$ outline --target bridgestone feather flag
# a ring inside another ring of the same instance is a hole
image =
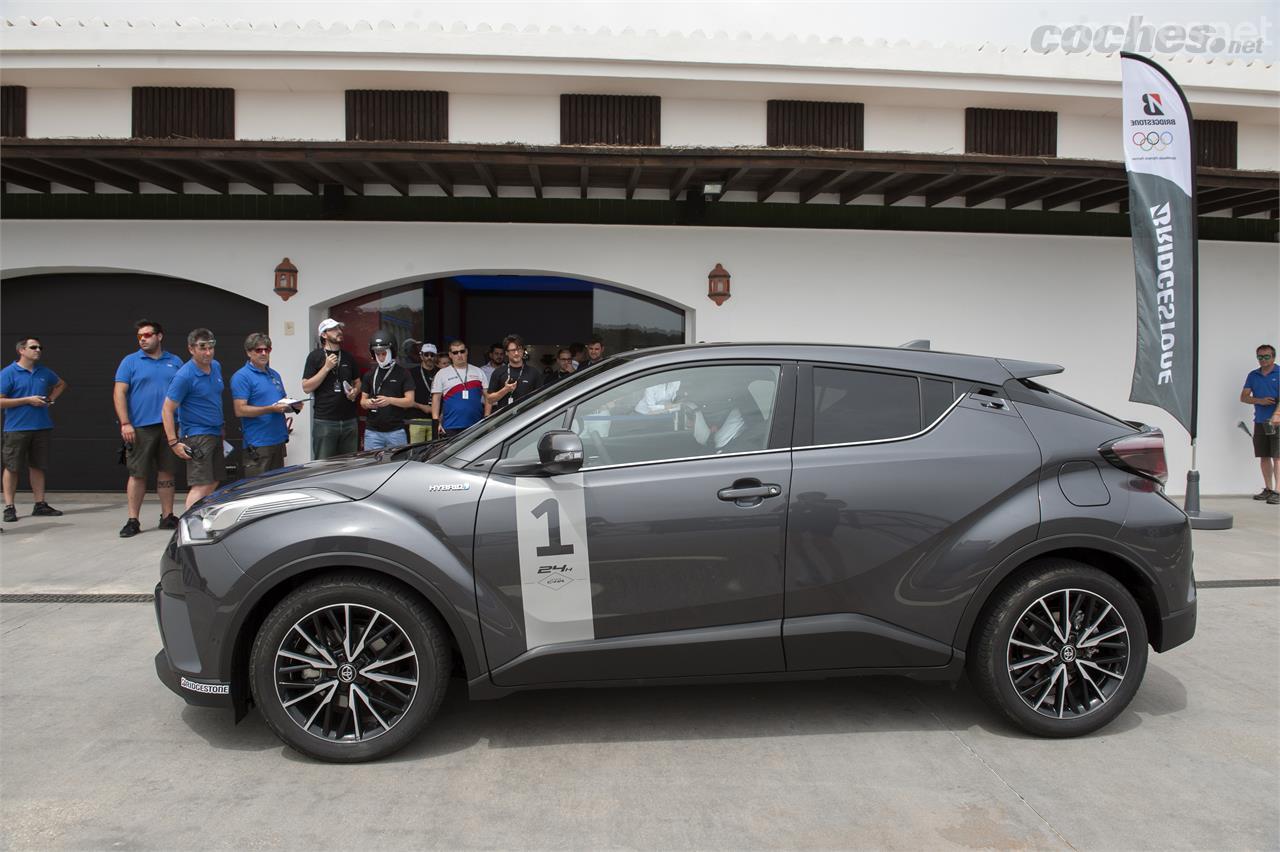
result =
[[[1131,229],[1137,289],[1137,346],[1130,400],[1159,406],[1169,412],[1187,429],[1193,441],[1196,436],[1197,354],[1197,235],[1192,114],[1180,88],[1166,72],[1146,57],[1121,53],[1125,161],[1128,175]]]

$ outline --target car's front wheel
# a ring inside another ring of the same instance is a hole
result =
[[[252,647],[250,681],[254,699],[272,730],[293,749],[315,758],[335,762],[356,762],[379,759],[407,745],[425,726],[440,707],[448,681],[449,648],[437,616],[407,588],[385,579],[355,574],[330,576],[300,586],[278,603],[262,624]]]
[[[1147,663],[1147,632],[1143,615],[1132,595],[1118,580],[1097,569],[1071,560],[1057,559],[1036,562],[1032,571],[1002,591],[987,609],[971,648],[968,671],[978,691],[988,703],[1020,727],[1039,736],[1068,737],[1090,733],[1108,724],[1124,710],[1139,688]]]

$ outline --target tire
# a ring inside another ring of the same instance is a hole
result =
[[[1130,592],[1117,580],[1098,569],[1067,559],[1044,559],[1031,564],[1032,571],[998,592],[987,607],[971,646],[968,664],[970,678],[985,701],[1014,724],[1037,736],[1062,738],[1085,735],[1106,726],[1124,710],[1138,690],[1147,662],[1147,631],[1143,614]],[[1064,642],[1061,627],[1065,608],[1071,620]]]
[[[255,638],[250,657],[250,681],[253,697],[272,731],[291,748],[310,757],[329,762],[353,763],[379,759],[401,749],[416,737],[435,715],[443,700],[450,673],[449,645],[438,616],[406,587],[386,579],[357,574],[333,575],[305,584],[287,595],[267,616]]]

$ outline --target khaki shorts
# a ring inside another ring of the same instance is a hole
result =
[[[2,461],[4,469],[19,473],[26,467],[42,471],[47,471],[51,429],[22,431],[7,431],[3,433],[2,448]]]
[[[153,472],[168,473],[170,480],[177,470],[178,459],[169,448],[162,423],[143,427],[135,427],[135,441],[126,449],[126,460],[129,477],[147,479]]]
[[[247,478],[259,475],[266,472],[278,469],[284,466],[285,444],[263,447],[243,447],[242,452],[242,477]]]
[[[195,435],[183,437],[181,441],[189,447],[202,452],[202,458],[186,461],[188,485],[201,485],[219,482],[225,478],[225,459],[223,449],[223,438],[219,435]]]

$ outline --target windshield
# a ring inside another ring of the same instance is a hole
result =
[[[484,419],[461,432],[430,445],[427,453],[417,458],[434,459],[445,453],[452,455],[464,452],[466,448],[506,425],[521,414],[550,400],[570,392],[585,380],[625,364],[627,359],[616,357],[611,358],[591,367],[581,369],[566,378],[547,385],[512,405],[503,406],[502,410]]]

